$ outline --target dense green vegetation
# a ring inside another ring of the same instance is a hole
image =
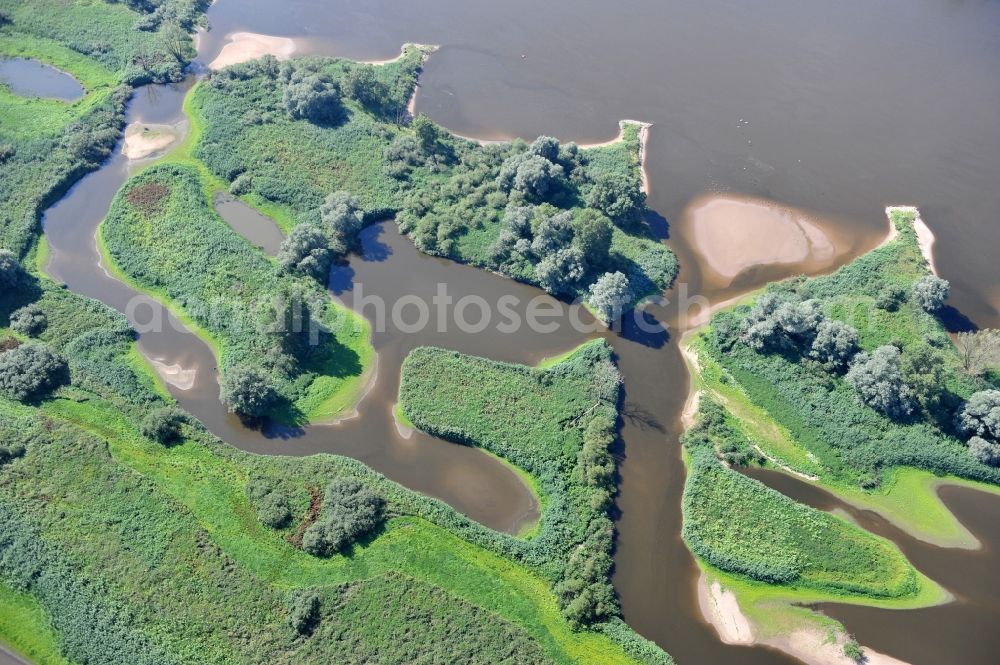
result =
[[[894,597],[912,595],[918,591],[916,572],[894,546],[834,516],[803,505],[722,464],[719,459],[720,451],[746,449],[750,444],[721,406],[706,397],[701,403],[698,421],[685,435],[689,472],[684,491],[684,539],[693,552],[717,568],[766,582],[878,597]]]
[[[271,415],[282,421],[298,423],[330,415],[328,404],[347,392],[357,392],[371,355],[365,321],[332,303],[316,281],[284,272],[216,215],[198,169],[183,163],[168,163],[155,166],[131,179],[116,197],[101,230],[101,240],[112,263],[130,282],[178,307],[217,345],[223,376],[223,394],[232,409],[249,416]]]
[[[607,577],[611,565],[612,525],[607,515],[615,485],[615,465],[607,449],[614,439],[621,378],[610,359],[610,349],[603,340],[587,344],[554,364],[539,369],[503,363],[434,348],[415,349],[403,364],[400,402],[403,413],[418,428],[448,440],[482,447],[514,463],[539,480],[545,499],[545,510],[540,529],[532,541],[535,556],[559,563],[555,568],[561,581],[557,586],[567,618],[578,624],[590,624],[617,616],[617,603]]]
[[[968,398],[991,387],[983,376],[963,370],[963,362],[934,313],[928,312],[924,301],[908,295],[927,272],[912,226],[912,213],[897,212],[892,216],[900,237],[828,276],[793,280],[773,285],[756,302],[718,313],[701,341],[694,343],[706,362],[720,368],[716,378],[738,393],[734,400],[750,402],[784,431],[792,447],[805,451],[805,460],[783,445],[769,451],[766,437],[760,444],[765,451],[794,469],[822,476],[827,481],[873,489],[892,477],[894,468],[908,466],[1000,485],[1000,470],[971,454],[965,440],[973,433],[957,430],[955,418]],[[889,290],[905,295],[888,307],[882,295]],[[844,327],[837,335],[818,327],[834,320]]]
[[[411,654],[503,661],[539,654],[555,662],[663,662],[664,654],[615,622],[602,627],[632,655],[598,632],[572,632],[551,589],[562,565],[532,542],[498,534],[468,520],[445,505],[401,488],[352,460],[329,456],[300,459],[255,456],[234,450],[205,432],[197,423],[174,417],[147,369],[135,363],[132,336],[122,316],[96,303],[41,281],[30,296],[50,321],[40,340],[68,359],[72,382],[34,407],[0,397],[0,436],[11,448],[0,464],[0,577],[19,592],[29,592],[54,627],[61,652],[72,660],[133,663],[283,661],[324,662],[343,657],[345,643],[370,656],[376,649],[387,663]],[[316,497],[339,478],[340,495],[380,497],[386,522],[347,550],[318,558],[305,551],[301,536],[320,518],[337,516]],[[304,635],[292,626],[289,591],[316,590],[318,623]],[[147,423],[149,414],[161,414],[176,436],[163,445],[157,435],[162,422]],[[370,621],[374,598],[394,598],[380,621]],[[5,312],[24,305],[24,297],[3,304]],[[442,631],[463,637],[454,643],[440,639]],[[264,523],[276,508],[285,510],[280,519]]]
[[[35,236],[40,213],[84,173],[95,168],[111,152],[123,124],[124,104],[136,84],[180,80],[183,67],[195,53],[188,32],[207,3],[200,0],[165,0],[136,3],[117,3],[82,0],[0,0],[0,11],[7,19],[0,23],[0,55],[36,58],[73,74],[87,92],[83,98],[71,103],[55,100],[19,97],[0,84],[0,246],[23,258]]]
[[[625,284],[600,288],[598,312],[611,318],[618,307],[664,289],[676,276],[675,258],[640,219],[645,208],[639,161],[640,127],[624,124],[622,142],[586,151],[544,136],[529,145],[522,141],[484,145],[456,137],[421,116],[406,126],[406,107],[424,54],[419,47],[408,46],[399,60],[377,67],[337,59],[306,58],[280,64],[271,57],[219,71],[194,91],[189,107],[202,133],[192,153],[235,193],[274,211],[287,227],[302,223],[322,224],[321,206],[330,193],[342,191],[356,196],[367,221],[395,214],[400,227],[421,250],[494,270],[567,298],[590,297],[590,286],[607,273],[620,272]]]

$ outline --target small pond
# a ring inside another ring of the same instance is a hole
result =
[[[72,75],[37,60],[24,58],[0,58],[0,82],[8,85],[13,93],[20,96],[50,98],[73,102],[84,96],[84,89]]]

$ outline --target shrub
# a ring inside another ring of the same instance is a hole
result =
[[[220,399],[227,404],[230,411],[244,416],[263,416],[276,402],[277,394],[266,373],[254,367],[246,365],[237,365],[224,374],[220,381]]]
[[[187,415],[179,409],[172,407],[163,407],[151,411],[144,419],[141,426],[141,431],[144,436],[160,443],[167,444],[177,441],[180,437],[182,432],[181,428],[187,421]]]
[[[284,89],[284,102],[289,116],[293,119],[304,119],[316,124],[329,124],[338,120],[342,114],[339,87],[325,75],[295,70],[289,78]]]
[[[548,255],[536,266],[536,276],[542,288],[551,293],[558,295],[566,294],[572,291],[584,276],[586,272],[582,253],[577,247],[569,247]]]
[[[572,213],[564,211],[551,216],[544,216],[537,224],[532,242],[531,249],[536,256],[544,259],[546,256],[567,248],[572,243],[574,236],[574,231],[572,223]]]
[[[901,304],[906,300],[906,291],[901,287],[895,284],[887,284],[880,290],[875,302],[876,307],[883,310],[890,311],[896,311]]]
[[[986,465],[994,467],[1000,466],[1000,443],[991,442],[979,436],[974,436],[969,440],[968,445],[969,454],[978,461]]]
[[[589,268],[600,270],[607,265],[612,242],[613,230],[610,221],[604,216],[591,209],[586,209],[580,216],[576,225],[574,242],[582,251]]]
[[[816,335],[808,355],[830,369],[842,370],[859,349],[859,335],[856,329],[840,321],[834,320],[823,320],[817,325]]]
[[[321,606],[320,599],[316,591],[311,589],[297,589],[290,592],[286,601],[289,624],[298,635],[308,635],[312,633],[319,623]]]
[[[626,225],[637,220],[645,206],[645,194],[641,191],[640,184],[637,179],[618,174],[604,174],[598,178],[586,199],[587,205],[592,208],[598,209],[619,225]]]
[[[319,519],[304,532],[302,542],[302,548],[315,556],[325,557],[341,551],[366,534],[372,531],[381,524],[385,505],[383,498],[353,478],[337,478],[328,487],[324,499],[323,513]]]
[[[927,312],[934,313],[940,309],[950,294],[950,282],[932,275],[926,275],[915,282],[912,288],[911,295],[913,301]]]
[[[364,214],[357,199],[348,192],[340,191],[329,194],[320,208],[320,216],[323,223],[328,226],[333,237],[338,251],[344,251],[352,245],[356,235],[364,226]]]
[[[36,337],[47,328],[48,322],[45,312],[36,304],[31,304],[17,310],[10,315],[10,328],[19,333],[32,337]]]
[[[68,381],[68,367],[64,358],[54,352],[46,345],[34,343],[23,345],[0,354],[0,392],[13,399],[23,401],[41,396]]]
[[[892,418],[900,419],[910,415],[913,410],[913,400],[911,388],[905,384],[901,367],[901,353],[895,346],[887,345],[878,348],[870,354],[863,352],[858,354],[851,363],[846,379],[849,384],[853,386],[864,403]]]
[[[0,286],[4,290],[13,290],[21,288],[25,286],[28,280],[27,274],[22,267],[15,256],[11,251],[4,249],[0,249]]]
[[[387,86],[376,78],[375,66],[368,64],[362,64],[350,68],[346,73],[343,80],[344,92],[364,106],[377,111],[387,96]]]
[[[981,437],[994,442],[1000,442],[1000,390],[994,389],[988,389],[975,393],[967,400],[958,416],[958,425],[960,430],[966,434]]]
[[[328,248],[329,241],[324,233],[317,227],[309,223],[302,223],[295,227],[282,242],[276,259],[283,270],[296,271],[310,276],[324,283],[329,272],[332,257]]]
[[[612,273],[605,273],[594,283],[590,286],[588,302],[597,310],[599,316],[603,321],[608,322],[620,316],[623,309],[633,298],[628,278],[619,271]]]

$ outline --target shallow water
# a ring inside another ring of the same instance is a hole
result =
[[[14,94],[27,97],[37,97],[57,99],[71,102],[81,98],[84,94],[84,89],[74,77],[68,73],[34,59],[18,58],[0,58],[0,82],[8,85]]]
[[[990,223],[1000,202],[994,181],[1000,170],[1000,139],[991,110],[1000,107],[999,45],[994,38],[1000,10],[995,3],[947,3],[931,0],[806,5],[784,0],[763,6],[734,2],[693,3],[637,1],[615,6],[594,0],[544,3],[340,2],[221,0],[209,12],[213,29],[201,38],[202,59],[214,58],[227,33],[238,30],[307,38],[304,51],[369,59],[393,57],[405,41],[441,44],[422,77],[416,108],[458,133],[492,138],[546,134],[587,142],[610,138],[622,117],[654,122],[647,155],[654,226],[666,233],[683,266],[680,287],[717,301],[789,273],[787,266],[749,269],[725,287],[708,280],[681,213],[692,200],[707,192],[739,193],[771,199],[815,213],[846,248],[842,261],[877,244],[886,230],[885,204],[917,204],[939,240],[936,253],[940,273],[953,282],[953,303],[980,325],[999,325],[1000,267],[992,255],[1000,228]],[[771,649],[724,646],[699,616],[695,593],[696,567],[680,538],[680,496],[684,475],[677,439],[689,379],[675,344],[679,331],[647,332],[630,326],[620,335],[607,333],[626,377],[615,581],[627,622],[685,663],[789,663],[793,660]],[[418,490],[437,496],[484,523],[511,530],[535,509],[522,484],[503,466],[477,451],[419,436],[400,438],[391,419],[401,359],[417,343],[429,343],[505,360],[531,362],[565,350],[589,337],[569,330],[563,305],[557,333],[527,336],[432,334],[418,338],[390,330],[372,337],[380,358],[375,383],[354,420],[284,440],[245,430],[218,406],[212,356],[193,335],[142,336],[143,353],[202,370],[192,391],[175,393],[183,405],[229,442],[259,452],[302,454],[323,450],[355,456]],[[1000,603],[996,545],[1000,540],[996,498],[971,500],[945,489],[943,495],[987,547],[983,551],[939,550],[872,522],[862,524],[897,541],[922,570],[954,585],[958,602],[928,610],[898,612],[824,605],[869,647],[917,663],[992,663],[1000,649],[1000,635],[988,628]],[[364,232],[365,252],[331,276],[331,290],[355,307],[363,291],[394,298],[412,291],[430,294],[440,281],[460,295],[532,297],[537,291],[479,271],[419,254],[390,224]],[[77,289],[122,307],[133,294],[93,273],[92,232],[126,173],[119,158],[87,179],[46,215],[55,272]],[[145,122],[174,122],[179,103],[172,91],[153,87],[130,113]],[[650,307],[650,319],[675,322],[675,307]],[[960,594],[963,569],[981,588]]]
[[[214,203],[215,210],[228,225],[269,256],[274,256],[278,253],[282,241],[284,237],[280,229],[274,221],[243,202],[227,194],[220,193],[216,195]]]

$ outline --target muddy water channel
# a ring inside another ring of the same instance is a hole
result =
[[[734,2],[688,3],[639,0],[624,5],[585,1],[481,3],[444,2],[219,0],[208,13],[212,29],[200,39],[201,60],[210,61],[229,33],[241,30],[299,38],[300,51],[376,60],[394,56],[405,41],[441,44],[422,78],[417,108],[458,133],[492,138],[549,134],[582,142],[607,139],[624,116],[653,122],[647,158],[653,225],[677,253],[682,265],[681,284],[669,295],[704,294],[714,303],[800,270],[827,270],[833,265],[809,258],[739,271],[715,270],[700,250],[692,211],[710,194],[778,200],[803,212],[828,237],[837,265],[877,244],[885,232],[884,205],[898,203],[918,204],[937,237],[938,270],[954,284],[954,303],[977,324],[999,326],[1000,266],[989,251],[1000,239],[993,212],[1000,206],[995,180],[1000,170],[1000,138],[991,109],[1000,108],[1000,47],[994,39],[1000,8],[993,3],[908,2],[809,4],[781,1],[763,6]],[[696,599],[697,567],[680,539],[680,498],[684,476],[679,450],[680,414],[688,389],[687,371],[675,345],[684,329],[675,306],[650,306],[642,327],[631,321],[621,332],[578,332],[569,320],[591,321],[585,314],[546,298],[555,310],[553,332],[502,333],[491,327],[475,335],[433,325],[416,334],[372,325],[378,360],[368,393],[350,419],[305,431],[248,431],[219,404],[215,362],[207,346],[175,321],[140,338],[141,351],[174,379],[173,393],[184,407],[232,445],[259,453],[301,455],[327,451],[357,458],[409,487],[442,499],[485,525],[514,532],[538,517],[534,498],[513,472],[482,452],[398,429],[393,417],[401,361],[414,346],[431,344],[504,360],[531,364],[601,334],[611,341],[626,380],[619,457],[621,474],[615,580],[627,622],[684,663],[792,663],[790,658],[770,649],[724,646],[700,617]],[[994,663],[1000,650],[1000,564],[1000,500],[973,491],[944,487],[941,496],[985,546],[977,551],[939,549],[915,540],[869,513],[858,511],[801,481],[768,473],[764,480],[792,497],[823,509],[843,508],[867,528],[893,539],[919,568],[953,592],[956,602],[927,610],[889,611],[833,604],[820,609],[843,621],[864,645],[913,663]],[[390,304],[410,295],[429,302],[443,283],[454,300],[475,294],[494,304],[503,296],[516,297],[521,315],[539,291],[481,271],[422,255],[387,222],[364,231],[362,252],[331,274],[330,293],[378,324],[364,298],[375,295]],[[138,164],[119,154],[81,182],[43,218],[53,255],[48,272],[74,290],[117,307],[144,328],[152,305],[102,270],[93,236],[116,191]],[[181,120],[180,104],[187,86],[146,88],[131,104],[129,122],[172,124]],[[279,237],[254,212],[221,210],[229,223],[271,253]]]

